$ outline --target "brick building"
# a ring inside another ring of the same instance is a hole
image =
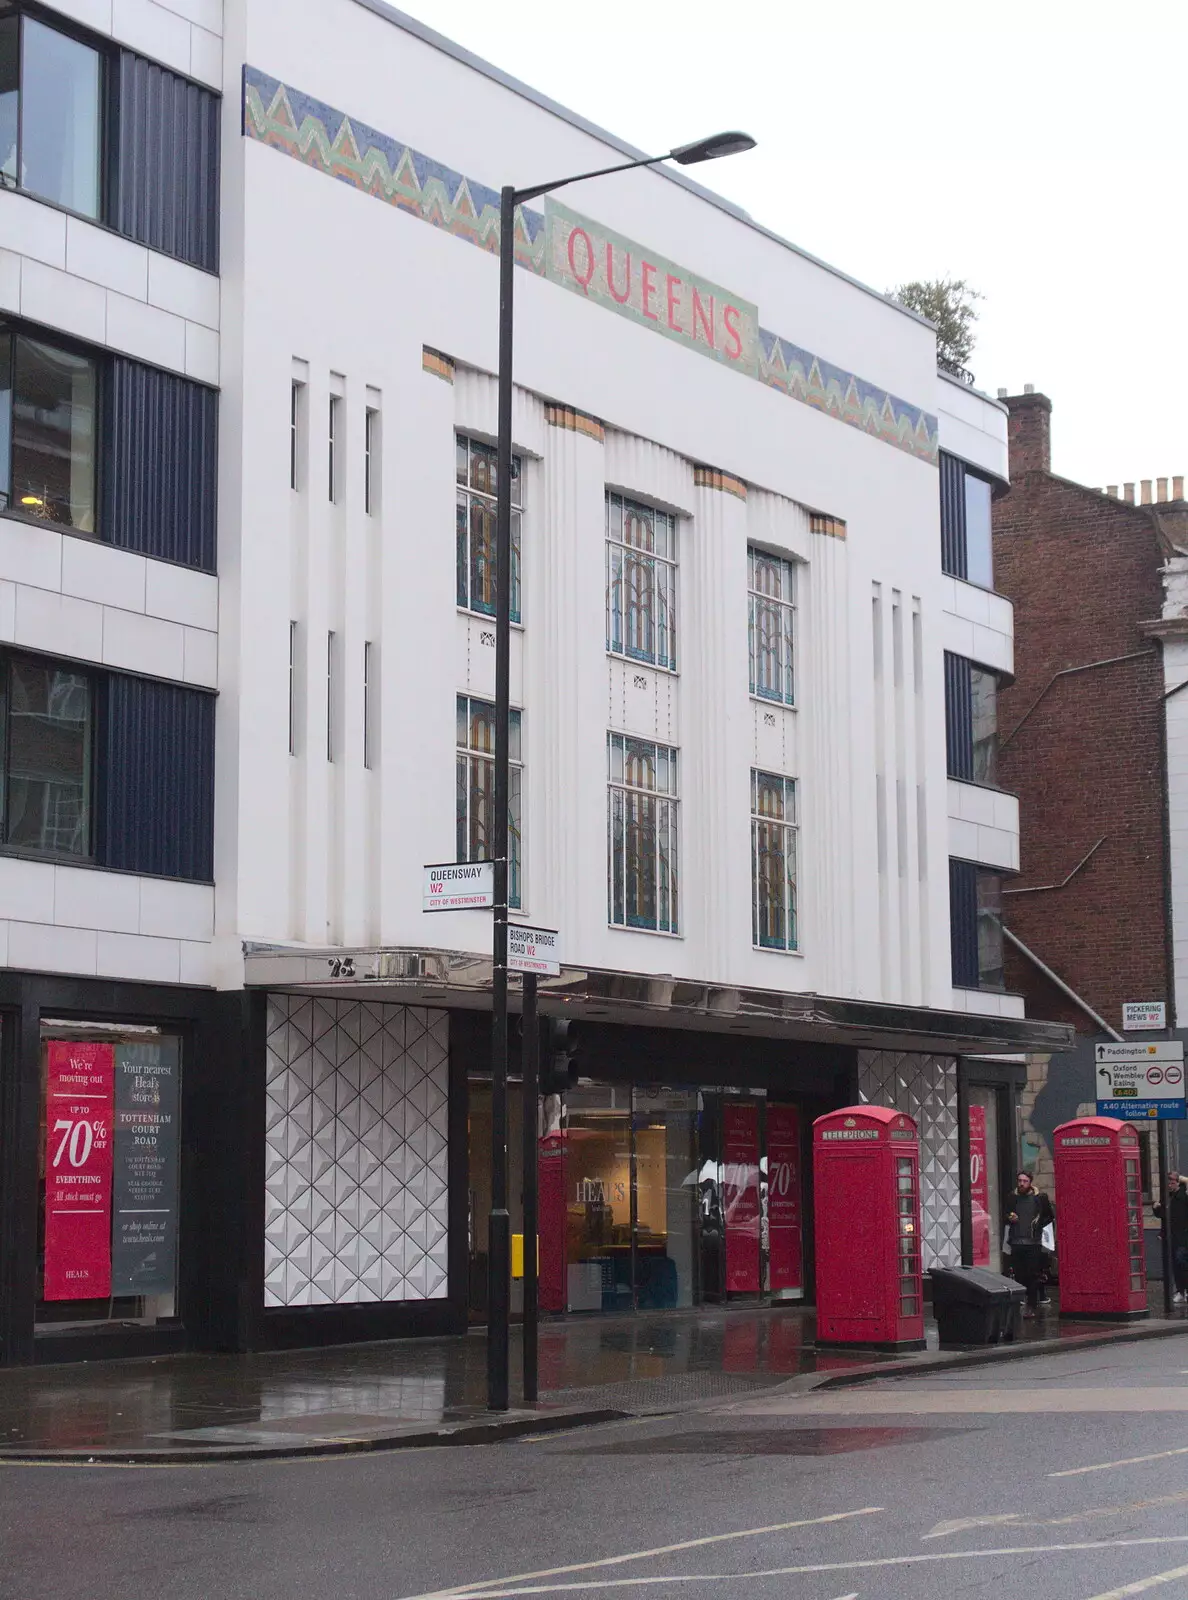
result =
[[[1051,472],[1051,401],[1031,391],[1008,398],[1011,486],[993,504],[994,587],[1016,606],[1015,681],[999,690],[997,782],[1021,799],[1020,873],[1002,891],[1007,987],[1025,994],[1029,1012],[1069,1022],[1079,1035],[1076,1053],[1058,1058],[1032,1057],[1024,1106],[1024,1153],[1043,1180],[1050,1177],[1050,1133],[1057,1124],[1090,1108],[1095,1099],[1093,1044],[1121,1033],[1123,1001],[1172,1000],[1167,907],[1169,878],[1163,740],[1164,671],[1156,624],[1163,610],[1163,569],[1188,514],[1181,478],[1141,484],[1095,490]]]

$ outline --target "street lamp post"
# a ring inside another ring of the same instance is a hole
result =
[[[508,980],[507,957],[509,850],[509,746],[512,450],[514,226],[517,207],[548,192],[576,182],[672,160],[682,165],[695,164],[750,150],[756,141],[742,132],[727,132],[673,149],[662,155],[630,161],[519,190],[510,185],[502,187],[500,211],[500,273],[495,591],[496,607],[496,654],[494,811],[491,845],[494,867],[492,1022],[492,1173],[488,1244],[488,1408],[505,1411],[509,1405],[510,1216],[508,1208],[507,1064],[508,1060]],[[535,1240],[525,1240],[525,1250],[535,1250]]]

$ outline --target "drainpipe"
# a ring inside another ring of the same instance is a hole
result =
[[[1067,997],[1106,1034],[1116,1042],[1124,1042],[1123,1036],[1114,1029],[1073,989],[1050,967],[1004,925],[1002,930],[1005,938],[1015,947],[1059,990]]]

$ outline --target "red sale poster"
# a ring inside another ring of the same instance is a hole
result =
[[[969,1108],[969,1187],[972,1223],[973,1266],[990,1266],[991,1253],[988,1175],[986,1163],[987,1149],[985,1107],[971,1104]]]
[[[725,1217],[726,1263],[726,1287],[728,1293],[758,1293],[760,1288],[760,1217],[758,1108],[756,1104],[728,1102],[723,1105],[723,1157],[724,1161],[723,1202]]]
[[[43,1295],[46,1301],[108,1298],[111,1284],[112,1134],[114,1082],[114,1052],[111,1044],[53,1041],[48,1044],[45,1168],[45,1250]]]
[[[795,1106],[768,1104],[767,1116],[769,1264],[771,1292],[776,1293],[801,1290],[803,1286],[801,1195],[801,1140],[799,1111]]]
[[[567,1310],[567,1217],[565,1175],[566,1162],[565,1135],[557,1131],[542,1138],[538,1146],[538,1222],[539,1236],[538,1303],[541,1310],[559,1312]]]

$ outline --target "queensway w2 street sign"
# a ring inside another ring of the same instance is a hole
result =
[[[491,860],[471,863],[447,863],[425,866],[423,881],[423,912],[433,912],[462,909],[491,908],[494,904],[494,864]]]

